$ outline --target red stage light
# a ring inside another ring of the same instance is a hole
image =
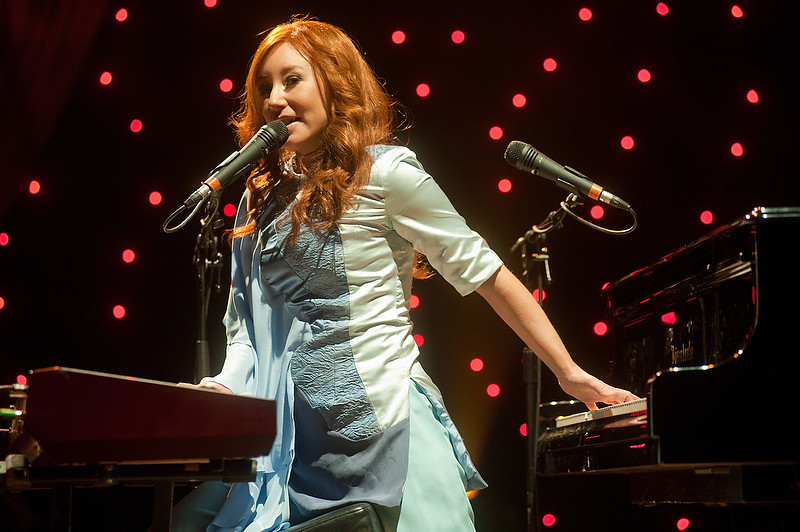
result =
[[[16,376],[16,383],[20,385],[27,385],[27,378],[25,375],[21,374]]]
[[[142,121],[138,119],[135,119],[130,122],[130,130],[134,133],[138,133],[142,130],[143,126],[143,125]]]
[[[625,136],[621,137],[620,144],[623,149],[629,150],[633,148],[635,143],[633,138],[630,136]]]
[[[525,95],[521,94],[515,94],[512,98],[512,103],[515,107],[520,108],[524,107],[526,105],[527,101]]]
[[[676,527],[679,531],[683,531],[687,530],[690,525],[690,520],[687,518],[680,518],[676,523]]]
[[[401,44],[406,41],[406,36],[404,32],[399,30],[397,30],[392,33],[391,38],[392,42],[396,44]]]
[[[731,9],[731,14],[736,18],[742,18],[743,16],[743,11],[741,7],[737,5],[733,5]]]
[[[413,337],[415,342],[418,347],[421,347],[424,343],[424,337],[420,334],[414,334]]]
[[[637,76],[639,80],[640,81],[644,83],[651,81],[652,76],[649,70],[644,68],[638,71]]]
[[[128,16],[128,12],[126,8],[122,8],[117,11],[115,15],[115,19],[120,22],[127,20]]]
[[[475,358],[470,361],[470,369],[475,372],[481,372],[484,367],[484,363],[482,359],[478,358]]]
[[[422,83],[421,83],[417,85],[416,90],[416,94],[421,97],[425,97],[429,96],[430,92],[430,88],[428,84]]]
[[[0,246],[5,246],[9,244],[10,239],[8,234],[3,232],[4,233],[0,233]]]
[[[32,194],[38,194],[41,190],[41,184],[36,180],[32,180],[29,184],[29,192]]]
[[[465,40],[465,35],[463,31],[459,30],[456,30],[452,32],[451,37],[452,42],[456,44],[460,44],[464,42]]]
[[[223,208],[223,213],[225,216],[232,217],[236,214],[237,207],[231,203],[227,203]]]
[[[0,309],[4,308],[5,304],[4,298],[0,297]]]
[[[556,519],[554,515],[550,514],[545,514],[542,518],[542,523],[545,527],[549,527],[553,526],[556,522]]]
[[[114,317],[118,319],[122,319],[125,315],[126,313],[126,309],[121,305],[115,305],[112,310]]]
[[[122,256],[122,260],[126,263],[132,263],[135,259],[135,255],[134,251],[130,249],[127,249],[123,251]]]
[[[107,71],[106,71],[101,74],[99,78],[99,82],[103,85],[109,85],[112,81],[113,77],[111,73]]]
[[[713,215],[710,211],[706,210],[701,213],[700,218],[701,223],[702,223],[707,225],[712,223],[713,221]]]
[[[578,15],[581,21],[589,21],[592,17],[593,16],[592,11],[588,8],[584,7],[579,10]]]
[[[756,90],[752,89],[748,91],[746,96],[747,100],[751,103],[757,103],[759,100],[759,96]]]
[[[233,82],[229,79],[225,79],[221,80],[219,84],[219,87],[221,91],[226,93],[230,92],[233,88]]]
[[[541,302],[542,300],[546,299],[547,295],[546,296],[546,291],[542,290],[542,297],[540,300],[539,293],[539,289],[537,288],[532,291],[532,295],[537,302]]]
[[[158,205],[162,202],[162,197],[161,193],[157,191],[154,191],[150,193],[149,198],[149,202],[153,205]]]
[[[204,5],[209,8],[212,8],[216,6],[217,4],[217,0],[204,0]]]
[[[604,215],[604,209],[603,207],[599,205],[595,205],[590,209],[590,213],[591,217],[598,220],[602,218]]]
[[[743,155],[743,147],[741,143],[737,142],[736,142],[731,145],[730,150],[733,156],[739,157]]]
[[[524,424],[520,425],[519,430],[520,434],[524,437],[527,437],[527,423],[522,423]]]
[[[502,138],[504,133],[502,128],[498,126],[494,126],[490,128],[489,133],[490,138],[494,140],[498,140]]]
[[[602,322],[598,322],[593,325],[593,330],[596,335],[601,336],[605,335],[608,331],[608,327],[606,323]]]
[[[543,61],[543,67],[547,72],[551,72],[555,71],[557,67],[557,63],[555,59],[551,58],[548,58]]]
[[[662,315],[661,318],[662,323],[669,325],[674,325],[677,321],[677,316],[675,312],[669,312]]]
[[[411,309],[414,309],[420,306],[420,298],[416,295],[411,295],[409,299],[409,305]]]
[[[656,10],[659,15],[667,15],[669,12],[669,7],[663,2],[659,2],[656,7]]]
[[[512,183],[509,179],[503,178],[498,181],[498,188],[501,192],[505,193],[509,192],[512,188]]]
[[[486,391],[487,395],[494,398],[495,397],[499,396],[500,392],[500,388],[499,385],[493,383],[487,386]]]

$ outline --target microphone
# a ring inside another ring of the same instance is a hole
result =
[[[224,188],[248,171],[252,164],[279,148],[287,141],[289,134],[287,126],[281,120],[275,120],[263,126],[259,130],[243,148],[234,152],[214,169],[208,178],[203,182],[199,188],[184,201],[183,206],[187,209],[192,209],[207,198],[214,192]]]
[[[569,167],[563,166],[546,156],[528,144],[515,140],[509,144],[503,158],[511,165],[520,170],[551,180],[558,186],[570,192],[579,194],[586,197],[609,204],[614,207],[631,211],[630,205],[619,197],[612,194],[590,180],[584,175]]]

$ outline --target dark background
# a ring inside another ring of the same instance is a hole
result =
[[[797,9],[792,2],[739,2],[745,16],[732,17],[730,1],[669,1],[670,14],[660,16],[653,1],[574,2],[562,0],[428,3],[221,1],[212,9],[201,1],[121,3],[100,0],[0,3],[2,54],[0,142],[0,231],[10,238],[0,252],[0,381],[7,384],[30,369],[58,365],[175,382],[193,380],[198,314],[193,249],[200,222],[196,219],[177,234],[163,234],[160,224],[219,162],[236,148],[228,122],[261,32],[298,14],[309,14],[344,28],[357,42],[391,94],[408,108],[411,128],[402,136],[468,221],[518,274],[520,260],[508,250],[519,236],[557,207],[567,194],[545,180],[520,173],[502,161],[509,140],[526,141],[559,162],[578,169],[630,203],[639,215],[639,228],[625,237],[602,234],[569,219],[548,241],[553,282],[547,289],[546,309],[579,364],[603,377],[612,354],[610,335],[596,337],[591,326],[609,318],[599,288],[759,206],[800,205],[794,160],[798,138],[796,39]],[[491,488],[474,499],[480,530],[519,530],[524,519],[525,440],[518,430],[525,418],[519,342],[476,294],[462,299],[439,277],[414,284],[422,305],[412,312],[417,333],[424,335],[423,363],[442,389],[450,410]],[[223,291],[212,296],[209,325],[212,373],[221,367],[225,336],[220,324],[227,294]],[[601,224],[622,229],[631,223],[627,214],[607,208]],[[565,399],[548,372],[543,381],[543,399]],[[236,203],[243,185],[239,182],[223,192],[223,203]],[[471,372],[467,363],[476,356],[486,361],[483,372]],[[501,396],[489,399],[484,391],[489,382],[501,385]],[[422,81],[432,86],[429,98],[417,97],[414,89]],[[513,94],[525,93],[528,103],[521,110],[510,104]],[[505,195],[496,188],[499,178],[510,178],[514,188]],[[395,46],[389,37],[396,28],[406,32],[406,42]],[[637,81],[637,70],[648,67],[654,77],[648,84]],[[234,90],[225,95],[217,86],[224,77],[233,80]],[[150,206],[147,196],[155,189],[163,194],[162,204]],[[130,133],[129,122],[136,117],[144,122],[141,133]],[[554,73],[541,68],[547,56],[559,61]],[[121,6],[129,10],[128,20],[118,23],[113,16]],[[754,105],[744,98],[748,90],[756,89],[761,100]],[[635,138],[633,150],[619,147],[623,135]],[[115,77],[107,87],[97,81],[106,69]],[[127,308],[123,320],[111,316],[116,303]],[[458,28],[467,38],[456,46],[449,37]],[[582,6],[594,12],[588,23],[577,18]],[[504,129],[501,140],[489,139],[490,126]],[[126,265],[120,256],[129,247],[137,259]],[[730,155],[733,142],[744,145],[741,158]],[[705,209],[715,214],[711,225],[699,221]],[[28,183],[40,181],[41,193],[29,194]],[[592,201],[576,210],[586,217]]]

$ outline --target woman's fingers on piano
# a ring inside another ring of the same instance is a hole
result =
[[[225,386],[215,382],[211,381],[207,381],[200,384],[199,385],[181,382],[176,385],[179,387],[185,388],[200,389],[209,389],[224,393],[232,394],[231,390]]]
[[[623,402],[627,402],[634,401],[640,399],[639,397],[630,392],[627,392],[627,395]]]
[[[594,410],[598,408],[596,403],[615,404],[621,403],[637,399],[637,397],[629,391],[611,386],[601,380],[582,370],[566,375],[564,379],[559,379],[559,383],[564,391],[586,404],[587,408]]]
[[[231,394],[233,393],[230,389],[223,385],[212,381],[207,381],[200,384],[199,387],[202,388],[212,389],[224,393]]]
[[[611,395],[606,399],[601,402],[611,405],[620,404],[640,399],[636,395],[626,390],[612,387],[613,395]]]

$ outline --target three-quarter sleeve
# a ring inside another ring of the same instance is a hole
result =
[[[425,171],[412,152],[405,148],[394,148],[377,158],[374,170],[386,194],[385,198],[390,224],[397,233],[412,244],[415,249],[426,255],[429,262],[461,295],[467,295],[476,289],[500,268],[502,262],[481,236],[472,230],[458,213],[434,179]]]

